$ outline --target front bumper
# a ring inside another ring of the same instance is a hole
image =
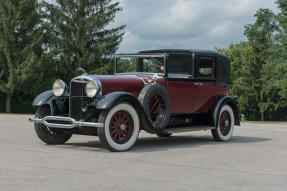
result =
[[[40,123],[50,128],[55,128],[68,129],[72,129],[78,127],[88,127],[103,128],[105,124],[101,123],[95,123],[91,122],[77,121],[72,118],[68,117],[51,116],[47,116],[43,118],[29,118],[29,122]]]

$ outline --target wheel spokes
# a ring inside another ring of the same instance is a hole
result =
[[[230,114],[226,111],[225,111],[221,114],[219,124],[220,131],[224,137],[225,136],[229,133],[229,132],[231,128],[231,121]]]
[[[112,139],[116,142],[120,144],[123,144],[129,140],[132,135],[133,127],[133,121],[129,113],[125,111],[118,111],[120,112],[116,112],[112,117],[110,123],[110,134]]]

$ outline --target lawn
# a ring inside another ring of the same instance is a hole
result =
[[[244,121],[240,123],[244,123],[259,124],[283,124],[287,125],[287,121]]]

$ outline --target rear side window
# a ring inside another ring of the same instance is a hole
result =
[[[170,54],[168,57],[167,62],[168,68],[168,72],[169,76],[180,75],[192,75],[192,55],[186,54]]]
[[[214,73],[215,75],[215,58],[205,57],[200,57],[198,61],[198,77],[204,79],[213,79],[215,78]]]

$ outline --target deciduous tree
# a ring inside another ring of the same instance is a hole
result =
[[[271,48],[274,44],[274,40],[275,32],[278,31],[278,27],[277,22],[275,18],[275,14],[271,10],[267,9],[261,9],[255,14],[256,22],[253,24],[249,24],[245,26],[245,35],[247,36],[249,44],[250,44],[253,50],[255,59],[254,62],[251,62],[246,65],[244,70],[245,74],[244,78],[242,78],[242,82],[246,85],[248,85],[256,92],[249,96],[254,96],[255,103],[258,105],[261,116],[261,120],[264,121],[265,113],[272,104],[272,98],[270,99],[272,88],[268,86],[268,83],[265,83],[264,78],[265,74],[262,69],[267,63],[270,57],[271,53]],[[248,83],[246,84],[245,83],[248,81]]]

